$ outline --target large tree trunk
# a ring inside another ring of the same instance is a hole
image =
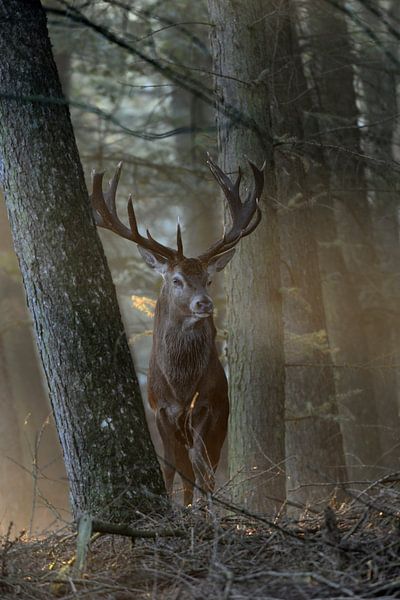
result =
[[[135,510],[150,511],[159,506],[163,486],[157,462],[146,427],[141,398],[128,347],[124,336],[113,284],[93,222],[82,172],[67,108],[64,104],[48,38],[44,13],[38,1],[0,0],[0,13],[3,24],[0,42],[0,151],[3,160],[2,179],[6,195],[6,203],[38,345],[49,387],[55,419],[63,450],[75,517],[85,509],[108,518],[122,520],[134,518]]]
[[[216,78],[217,116],[220,165],[228,173],[234,172],[247,156],[259,165],[266,159],[266,190],[261,200],[263,219],[256,231],[242,242],[229,268],[226,285],[228,304],[228,354],[230,377],[230,401],[229,450],[230,472],[237,501],[257,511],[275,510],[285,498],[284,368],[282,319],[280,290],[280,265],[279,240],[275,200],[276,192],[267,91],[262,82],[262,74],[269,65],[265,52],[264,14],[269,12],[260,0],[246,2],[209,0],[210,15],[214,25],[212,29],[213,71],[219,74]],[[238,117],[234,122],[225,116],[224,108],[227,104],[234,107],[245,116],[245,122],[254,124],[251,129]]]

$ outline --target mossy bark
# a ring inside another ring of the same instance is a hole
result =
[[[120,317],[114,286],[93,221],[87,193],[67,107],[64,102],[49,42],[44,12],[39,1],[0,0],[0,18],[2,22],[0,41],[0,131],[1,175],[9,218],[40,353],[49,387],[53,409],[69,480],[73,512],[76,517],[83,511],[114,520],[133,520],[136,510],[151,511],[160,507],[163,490],[161,475],[148,433],[139,389]]]

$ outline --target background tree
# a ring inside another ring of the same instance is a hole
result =
[[[346,437],[350,442],[351,464],[365,465],[370,475],[377,472],[375,465],[395,465],[398,414],[396,374],[393,369],[380,370],[378,365],[394,355],[392,327],[389,323],[382,279],[383,273],[374,236],[371,196],[366,177],[367,167],[375,171],[373,159],[366,165],[363,148],[363,130],[358,126],[361,115],[353,55],[354,51],[342,2],[333,3],[322,1],[308,6],[310,34],[310,63],[317,103],[313,106],[319,129],[318,139],[325,154],[324,168],[331,172],[328,199],[323,195],[319,203],[335,217],[338,234],[336,247],[342,250],[344,261],[337,283],[343,286],[349,280],[355,298],[353,303],[347,300],[340,313],[336,312],[336,325],[332,324],[331,330],[333,337],[342,329],[341,339],[336,338],[337,357],[346,367],[337,371],[337,380],[342,396],[342,404],[345,410],[343,427],[347,429]],[[357,364],[366,364],[378,367],[368,373],[349,373],[348,369]],[[331,49],[327,52],[326,45],[327,36],[331,41]],[[344,332],[345,323],[349,321],[349,328]],[[378,409],[374,398],[380,399]],[[349,417],[352,422],[348,431]],[[357,21],[357,36],[360,25]],[[356,306],[358,314],[353,313]]]
[[[302,140],[304,136],[302,104],[296,100],[306,94],[294,23],[294,4],[288,0],[271,3],[271,19],[266,22],[268,45],[271,62],[268,84],[272,91],[272,122],[276,147],[275,158],[279,195],[282,250],[282,276],[284,300],[286,375],[286,393],[288,497],[302,503],[324,501],[337,483],[345,481],[347,476],[336,400],[334,378],[329,347],[316,240],[312,220],[313,204],[308,182],[302,145],[293,144],[293,140]]]
[[[306,186],[305,170],[301,158],[285,140],[293,136],[302,137],[302,116],[294,104],[301,91],[296,70],[300,63],[294,55],[293,34],[288,3],[269,2],[268,18],[261,18],[266,5],[252,3],[252,10],[229,3],[217,12],[219,29],[215,29],[214,51],[217,57],[215,71],[222,74],[217,83],[220,146],[223,156],[239,156],[248,142],[252,150],[259,144],[268,157],[267,164],[277,183],[269,191],[280,210],[281,247],[285,266],[283,270],[287,373],[286,378],[286,402],[287,420],[286,435],[288,482],[291,498],[304,502],[311,499],[326,498],[326,490],[318,485],[312,490],[301,487],[325,478],[326,482],[342,481],[346,476],[341,434],[337,419],[334,382],[328,350],[324,346],[326,330],[317,252],[312,226],[309,195]],[[267,452],[260,449],[262,427],[269,452],[273,446],[271,438],[281,439],[281,430],[269,419],[271,430],[267,430],[266,405],[273,411],[279,403],[276,392],[268,394],[269,379],[275,371],[265,364],[259,371],[259,387],[250,366],[247,392],[235,390],[235,377],[243,378],[243,358],[254,365],[255,350],[246,356],[243,347],[230,362],[231,381],[232,423],[237,429],[231,429],[232,446],[237,453],[242,439],[258,448],[252,451],[259,457]],[[246,339],[245,331],[252,341],[245,340],[248,347],[258,337],[271,340],[271,320],[263,331],[258,320],[263,311],[270,313],[269,295],[265,293],[256,295],[257,317],[255,332],[253,314],[243,323],[247,298],[239,297],[250,268],[241,263],[232,277],[228,295],[234,305],[230,309],[232,334],[240,321],[243,325],[238,339]],[[223,118],[224,105],[236,102],[248,119],[250,114],[259,139],[248,123],[234,122]],[[270,279],[272,293],[276,296],[281,287],[275,279],[275,290],[271,281],[271,265],[263,272],[258,272],[258,262],[253,254],[251,265],[255,281]],[[246,407],[246,417],[235,418],[235,403],[236,393]],[[264,347],[260,354],[267,361],[275,357],[276,348]],[[263,401],[250,407],[249,398],[253,398],[259,388]],[[271,250],[260,246],[257,256],[271,256]],[[280,261],[275,248],[274,269],[280,268]],[[250,467],[254,458],[248,454],[244,462]],[[231,473],[239,467],[231,456]],[[252,419],[259,422],[258,430],[252,420],[250,428],[246,422]],[[277,317],[273,325],[282,327]],[[249,497],[251,493],[247,489],[244,496]],[[228,169],[233,167],[231,157]]]
[[[400,12],[398,2],[378,2],[375,6],[370,2],[360,2],[360,16],[366,30],[354,45],[353,51],[356,55],[358,63],[356,86],[360,111],[368,126],[361,131],[361,147],[373,159],[366,165],[365,174],[371,211],[373,238],[378,268],[374,274],[374,292],[365,317],[374,329],[372,335],[379,333],[379,347],[373,342],[372,359],[387,365],[388,369],[377,369],[377,393],[386,399],[379,421],[383,449],[380,463],[390,468],[398,468],[399,464],[399,373],[395,366],[399,364],[400,336],[400,323],[398,311],[400,288],[399,260],[400,256],[399,234],[399,199],[397,191],[398,177],[395,170],[396,150],[396,137],[398,133],[398,98],[397,90],[400,53],[392,50],[391,38],[398,28]],[[390,32],[381,28],[381,20],[394,22]],[[376,32],[374,41],[370,32]]]
[[[327,35],[332,35],[331,27],[322,30],[313,28],[323,5],[305,5],[308,13],[300,12],[298,21],[303,42],[303,67],[300,71],[303,86],[302,104],[305,145],[301,148],[309,160],[307,177],[313,204],[312,212],[313,228],[318,244],[318,254],[322,278],[322,285],[331,359],[335,366],[335,384],[339,418],[342,431],[348,471],[352,480],[377,476],[376,462],[381,453],[378,424],[378,408],[375,400],[373,372],[355,365],[368,364],[369,357],[365,327],[361,317],[361,306],[356,287],[344,261],[342,245],[339,238],[335,207],[335,191],[337,187],[332,179],[336,177],[334,158],[324,146],[321,134],[326,128],[324,117],[324,98],[326,94],[327,77],[336,80],[339,88],[341,84],[341,70],[336,71],[333,65],[325,70],[320,79],[316,74],[314,60],[327,60],[340,50],[342,40],[337,42],[328,53],[324,45]],[[310,23],[306,18],[310,13]],[[326,25],[331,22],[327,18]]]
[[[262,3],[256,0],[244,4],[231,1],[222,3],[209,0],[210,16],[213,22],[212,43],[216,89],[219,160],[222,169],[233,174],[246,156],[260,166],[266,159],[266,184],[261,203],[264,218],[255,233],[243,242],[230,266],[226,281],[227,307],[228,351],[230,383],[229,466],[237,501],[260,512],[280,506],[285,497],[285,462],[283,335],[280,290],[280,263],[279,240],[276,209],[276,184],[273,159],[270,117],[262,77],[269,64],[264,52],[265,44]],[[226,113],[226,106],[234,106],[238,115],[236,119]]]
[[[142,511],[154,510],[159,505],[163,487],[157,463],[145,425],[140,393],[122,327],[112,281],[94,225],[72,129],[51,53],[44,13],[38,0],[25,3],[14,1],[0,3],[0,11],[5,18],[0,48],[4,59],[1,66],[0,149],[3,161],[2,179],[7,207],[28,301],[33,318],[37,340],[50,391],[51,399],[69,480],[74,514],[78,515],[83,510],[118,520],[132,519],[138,507]]]

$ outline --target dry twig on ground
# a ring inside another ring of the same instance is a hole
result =
[[[209,504],[206,512],[184,510],[172,517],[155,515],[134,524],[135,532],[148,531],[150,536],[132,539],[116,535],[97,535],[91,542],[86,569],[79,579],[72,577],[70,567],[76,552],[76,536],[65,530],[40,539],[20,538],[7,548],[7,566],[1,577],[1,597],[44,600],[56,597],[117,600],[153,598],[163,600],[214,598],[220,600],[323,598],[400,598],[399,559],[400,554],[399,485],[397,480],[379,482],[363,493],[355,492],[351,502],[338,508],[331,508],[319,515],[305,511],[301,519],[295,521],[281,516],[277,524],[280,528],[268,526],[265,521],[236,514],[221,514]]]

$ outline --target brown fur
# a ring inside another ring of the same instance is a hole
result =
[[[229,409],[227,379],[218,358],[215,342],[216,332],[212,316],[200,320],[186,327],[182,304],[177,307],[172,295],[170,279],[178,269],[192,285],[192,292],[205,293],[204,286],[207,280],[206,268],[194,259],[185,259],[185,264],[175,264],[170,268],[156,307],[152,350],[150,362],[148,385],[149,402],[156,414],[157,425],[162,439],[164,451],[162,467],[167,490],[171,494],[175,472],[180,475],[183,483],[185,504],[191,504],[193,497],[193,482],[197,490],[205,492],[212,491],[214,486],[214,473],[219,461],[220,453],[226,434]],[[188,296],[185,301],[187,306],[189,300]]]

